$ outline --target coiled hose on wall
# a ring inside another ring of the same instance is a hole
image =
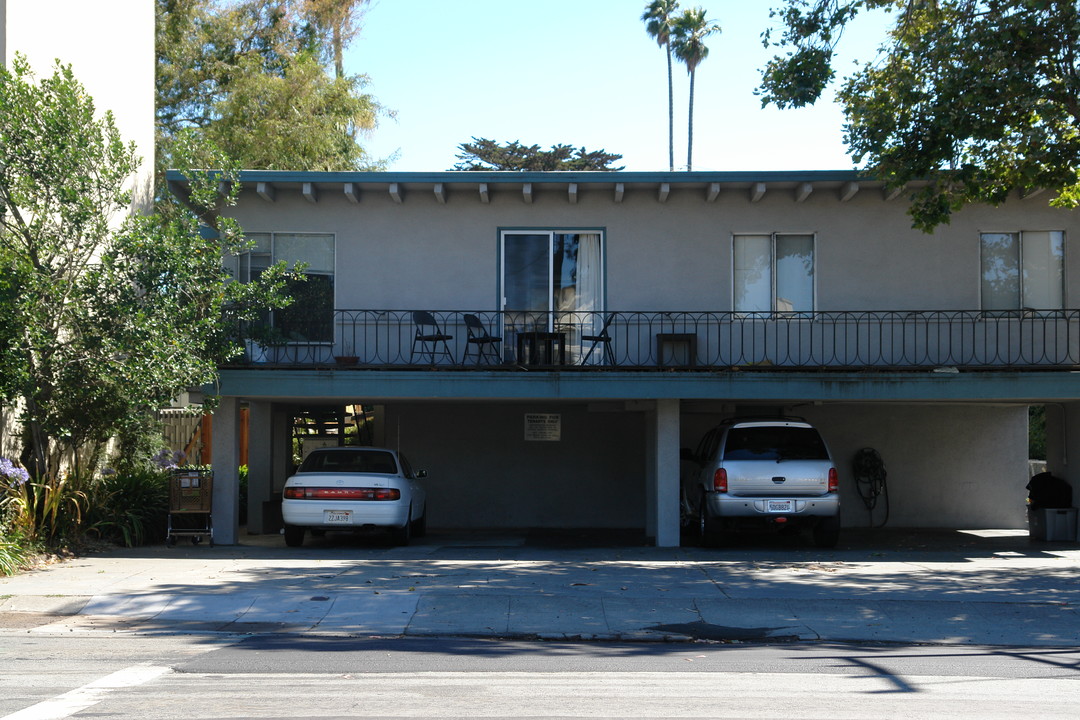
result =
[[[873,448],[863,448],[856,453],[853,460],[853,475],[856,483],[856,487],[870,515],[870,527],[883,527],[889,520],[889,501],[887,485],[887,473],[882,459],[879,453]],[[879,498],[883,499],[884,507],[884,517],[878,526],[873,524],[873,514],[878,504]]]

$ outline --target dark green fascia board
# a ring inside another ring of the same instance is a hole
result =
[[[591,171],[516,172],[504,171],[377,172],[336,172],[245,170],[240,172],[239,180],[243,183],[263,182],[274,183],[411,183],[506,183],[519,184],[523,182],[544,183],[608,184],[615,183],[664,183],[681,184],[771,182],[841,182],[875,179],[858,170],[748,171],[661,172]],[[166,177],[169,182],[183,183],[187,178],[178,170],[167,170]]]
[[[1062,371],[1030,372],[973,372],[953,373],[919,372],[836,372],[832,373],[706,372],[664,373],[631,371],[567,373],[549,372],[460,371],[404,372],[397,370],[355,370],[309,369],[305,370],[222,369],[217,386],[206,388],[207,394],[269,400],[315,400],[373,398],[388,400],[440,399],[445,400],[651,400],[656,399],[766,401],[1023,403],[1068,402],[1080,398],[1080,372]]]

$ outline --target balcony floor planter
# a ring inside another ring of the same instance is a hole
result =
[[[358,356],[335,356],[334,359],[338,367],[345,367],[357,365],[359,359]]]

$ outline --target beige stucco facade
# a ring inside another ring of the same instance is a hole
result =
[[[844,526],[1024,528],[1028,405],[1052,402],[1070,409],[1080,390],[1071,368],[1080,356],[1074,304],[1077,297],[1077,213],[1049,207],[1047,195],[1012,199],[1001,207],[969,207],[931,235],[912,229],[905,198],[853,173],[373,173],[247,173],[235,217],[253,233],[319,233],[333,236],[335,328],[389,316],[402,327],[413,308],[440,312],[457,344],[435,367],[383,373],[381,362],[410,364],[408,326],[393,351],[394,334],[368,335],[369,346],[340,348],[340,335],[306,360],[314,369],[276,364],[269,356],[223,371],[221,390],[227,403],[254,403],[268,447],[248,517],[276,498],[290,462],[274,449],[290,409],[309,404],[355,403],[378,409],[384,440],[397,444],[430,473],[431,527],[600,527],[641,529],[656,545],[678,544],[679,448],[692,448],[712,424],[736,414],[771,412],[802,416],[823,430],[840,470]],[[505,367],[485,373],[459,363],[465,329],[454,318],[464,312],[482,312],[498,328],[505,301],[503,234],[545,230],[601,234],[603,311],[619,314],[624,327],[614,333],[615,363],[586,371]],[[734,298],[734,236],[776,234],[813,236],[813,313],[801,319],[767,315],[743,335]],[[1041,312],[983,313],[982,233],[1047,233],[1064,234],[1062,307],[1051,323]],[[697,337],[698,367],[656,373],[655,337],[675,317]],[[852,457],[866,446],[878,450],[886,464],[889,494],[870,509],[852,475]],[[1051,431],[1051,470],[1080,482],[1079,465],[1065,453],[1080,423]],[[556,442],[533,443],[521,423],[531,412],[558,416],[563,433]],[[725,350],[735,342],[763,342],[761,355],[724,366]],[[329,358],[345,351],[360,356],[359,368],[336,369]],[[948,362],[935,364],[927,347],[949,346]],[[782,347],[816,337],[814,354]],[[874,355],[874,344],[889,336],[891,356]],[[785,326],[783,334],[767,335],[771,323]]]

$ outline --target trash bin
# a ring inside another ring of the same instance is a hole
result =
[[[1077,541],[1077,509],[1072,506],[1072,489],[1067,481],[1048,472],[1042,472],[1031,477],[1027,486],[1028,492],[1028,513],[1029,537],[1034,540],[1045,541]]]
[[[1058,542],[1074,542],[1078,540],[1077,527],[1077,508],[1034,508],[1028,510],[1029,536],[1031,540]]]

